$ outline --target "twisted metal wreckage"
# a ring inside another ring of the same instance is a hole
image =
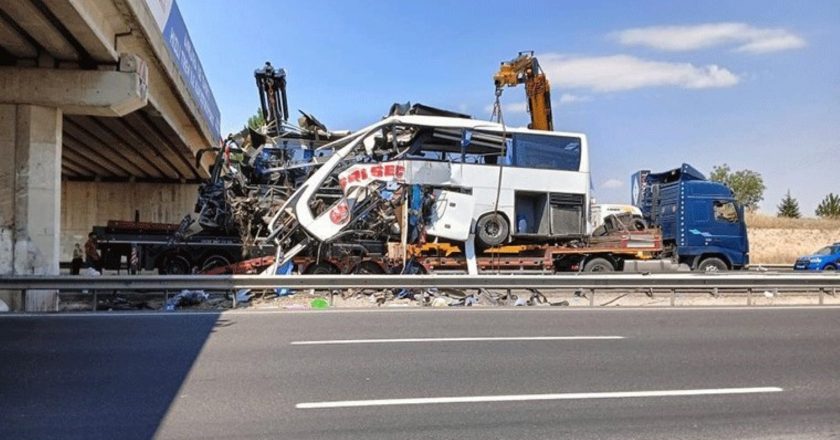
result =
[[[589,222],[590,187],[587,142],[583,134],[506,127],[503,123],[476,120],[466,115],[417,104],[393,105],[385,118],[355,132],[329,130],[313,116],[302,112],[297,126],[289,124],[285,72],[268,64],[255,73],[266,124],[258,131],[251,129],[238,140],[230,136],[216,152],[210,179],[200,187],[195,217],[187,216],[175,236],[182,239],[196,233],[240,234],[245,261],[231,267],[215,269],[236,272],[291,273],[295,266],[302,273],[423,273],[431,265],[417,263],[418,252],[431,250],[438,255],[460,255],[458,266],[472,274],[478,273],[477,252],[517,242],[517,257],[481,267],[522,266],[524,254],[531,268],[573,268],[581,262],[580,247],[601,248],[601,252],[638,252],[640,246],[658,250],[661,243],[655,234],[633,235],[620,220],[594,230]]]
[[[486,133],[473,135],[472,129],[497,125],[458,114],[419,105],[395,105],[386,119],[353,133],[329,131],[308,114],[301,117],[301,128],[285,125],[274,137],[251,131],[251,144],[242,146],[230,137],[217,155],[209,180],[200,187],[196,218],[186,217],[178,233],[183,238],[197,231],[240,234],[245,249],[253,256],[265,255],[266,249],[276,249],[276,268],[286,265],[296,256],[306,254],[316,259],[304,270],[308,273],[334,273],[350,267],[338,268],[322,260],[353,260],[355,273],[385,273],[389,268],[378,262],[366,261],[364,257],[389,255],[406,263],[406,244],[424,243],[428,235],[464,242],[470,237],[472,200],[444,187],[464,187],[470,173],[454,173],[450,155],[461,155],[477,162],[493,161],[504,154],[503,136]],[[446,210],[434,208],[445,205],[454,206],[460,201],[469,208],[436,215]],[[453,214],[466,214],[466,221],[453,222]]]
[[[304,269],[308,273],[333,273],[343,270],[321,262],[322,257],[353,259],[353,272],[383,273],[388,269],[382,264],[363,260],[365,256],[386,254],[386,243],[401,240],[415,242],[423,240],[424,224],[423,208],[428,212],[433,197],[429,189],[409,195],[405,173],[406,164],[397,160],[417,151],[417,142],[437,136],[439,142],[453,144],[457,130],[435,133],[433,127],[413,124],[412,119],[431,115],[469,120],[469,116],[420,105],[393,105],[388,119],[352,134],[348,131],[332,131],[310,114],[301,112],[298,126],[289,124],[285,72],[266,63],[265,67],[255,72],[265,124],[257,130],[249,128],[246,136],[229,137],[220,148],[205,149],[198,154],[197,164],[208,151],[216,154],[210,177],[200,188],[194,216],[185,217],[175,235],[179,241],[198,233],[228,235],[238,234],[243,244],[244,257],[279,256],[272,270],[284,265],[294,256],[308,249],[317,261]],[[330,232],[302,228],[290,202],[300,200],[305,191],[308,199],[314,194],[309,205],[317,216],[329,209]],[[404,233],[403,221],[410,223],[410,236]],[[265,266],[269,259],[255,260],[254,266]],[[317,174],[323,164],[329,164],[325,173]],[[372,164],[383,160],[396,161],[388,164]],[[363,151],[355,151],[358,145],[363,145]],[[412,209],[405,209],[410,198]]]

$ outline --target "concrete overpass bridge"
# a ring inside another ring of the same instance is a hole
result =
[[[206,170],[195,165],[195,151],[218,143],[221,117],[175,0],[0,0],[0,213],[0,276],[14,274],[57,274],[60,260],[69,259],[74,243],[83,242],[92,225],[111,219],[130,220],[138,209],[143,221],[176,221],[188,212],[195,200],[195,184],[206,176]],[[27,310],[49,310],[55,307],[55,294],[29,295]]]

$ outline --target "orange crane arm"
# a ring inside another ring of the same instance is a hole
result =
[[[501,63],[500,70],[493,76],[498,95],[504,87],[513,87],[524,82],[528,101],[528,110],[531,116],[530,129],[553,131],[553,124],[550,93],[550,84],[540,66],[537,58],[533,56],[533,52],[520,52],[516,59]]]

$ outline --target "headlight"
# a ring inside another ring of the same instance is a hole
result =
[[[812,258],[808,261],[811,263],[819,263],[821,262],[821,258]]]

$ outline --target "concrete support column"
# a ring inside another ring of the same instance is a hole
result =
[[[59,274],[59,249],[62,124],[62,111],[56,108],[28,105],[0,105],[0,275]],[[30,291],[24,306],[27,311],[55,311],[57,306],[57,294],[53,291]],[[21,305],[15,295],[7,292],[0,297],[14,309],[20,309]]]

